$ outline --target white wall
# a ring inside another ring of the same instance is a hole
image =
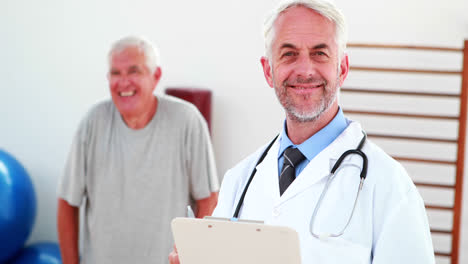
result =
[[[213,90],[213,138],[219,173],[223,173],[243,157],[274,136],[282,125],[283,113],[273,93],[264,80],[259,61],[263,53],[262,26],[263,16],[273,5],[274,1],[268,0],[219,1],[215,0],[181,1],[108,0],[90,1],[45,0],[41,1],[14,0],[0,0],[0,22],[1,50],[0,76],[2,83],[0,99],[0,147],[14,154],[26,167],[33,178],[38,198],[38,216],[30,241],[45,240],[56,240],[55,220],[56,200],[55,191],[76,126],[88,108],[94,103],[108,96],[106,77],[106,53],[111,42],[127,34],[143,34],[158,44],[162,55],[163,79],[157,89],[161,92],[166,87],[199,87]],[[468,38],[467,0],[440,1],[430,0],[336,0],[337,5],[344,11],[349,24],[349,39],[353,42],[374,42],[449,46],[462,47],[464,38]],[[463,247],[468,247],[468,211],[465,205],[463,224]],[[468,261],[466,253],[462,260]],[[465,185],[465,198],[468,191]]]

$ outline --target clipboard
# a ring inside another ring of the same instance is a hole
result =
[[[238,263],[247,264],[301,264],[301,259],[298,234],[292,228],[281,226],[265,225],[261,223],[212,219],[206,219],[184,218],[181,217],[173,219],[171,225],[181,264],[240,264]]]

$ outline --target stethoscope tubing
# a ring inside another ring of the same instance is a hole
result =
[[[245,196],[250,184],[254,177],[256,173],[256,167],[261,163],[268,153],[268,152],[278,137],[280,135],[276,135],[275,137],[266,148],[254,167],[250,176],[245,187],[237,205],[235,212],[232,218],[235,219],[237,219],[239,215],[241,207],[242,207]]]
[[[367,171],[368,161],[366,156],[362,149],[367,139],[366,133],[362,130],[363,137],[358,145],[357,149],[352,149],[347,151],[343,153],[332,168],[331,173],[333,177],[329,177],[326,185],[319,199],[319,201],[315,209],[311,220],[310,227],[311,232],[314,236],[319,237],[319,235],[317,235],[312,232],[314,220],[316,214],[323,198],[323,197],[327,191],[327,187],[333,178],[335,173],[338,169],[343,161],[347,156],[352,154],[356,154],[362,157],[363,163],[362,169],[360,175],[360,183],[356,199],[353,208],[351,215],[345,227],[342,232],[338,236],[342,234],[348,225],[354,212],[359,194],[362,187],[364,181],[367,175]],[[248,180],[237,205],[234,213],[232,219],[238,219],[239,217],[240,210],[243,204],[246,193],[256,173],[256,168],[264,159],[268,153],[268,152],[278,137],[278,134],[270,143],[266,148],[257,162]]]

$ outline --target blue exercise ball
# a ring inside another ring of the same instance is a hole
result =
[[[19,253],[9,264],[61,264],[62,262],[59,247],[57,243],[47,242],[39,242],[22,249]]]
[[[12,257],[22,249],[26,241],[32,230],[36,214],[36,198],[34,189],[30,178],[24,167],[10,154],[0,148],[0,263],[4,262],[8,259]]]

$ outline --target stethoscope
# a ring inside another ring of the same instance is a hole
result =
[[[354,213],[359,196],[363,186],[364,181],[367,175],[367,169],[368,161],[366,156],[362,149],[367,139],[366,133],[362,130],[363,136],[357,148],[348,150],[342,154],[334,165],[327,179],[324,189],[323,189],[313,213],[310,222],[310,233],[315,237],[319,239],[324,239],[330,237],[338,237],[342,235],[348,226],[351,220]],[[314,222],[323,199],[328,191],[328,188],[332,181],[335,177],[344,159],[348,156],[354,154],[359,155],[362,159],[362,167],[360,175],[360,182],[357,193],[351,213],[345,226],[340,232],[336,233],[324,233],[318,234],[314,232]],[[270,143],[260,157],[253,170],[249,178],[240,198],[233,216],[232,218],[233,220],[238,219],[239,213],[244,201],[245,196],[250,184],[252,181],[256,173],[256,167],[261,163],[276,140],[278,136],[278,134]]]

